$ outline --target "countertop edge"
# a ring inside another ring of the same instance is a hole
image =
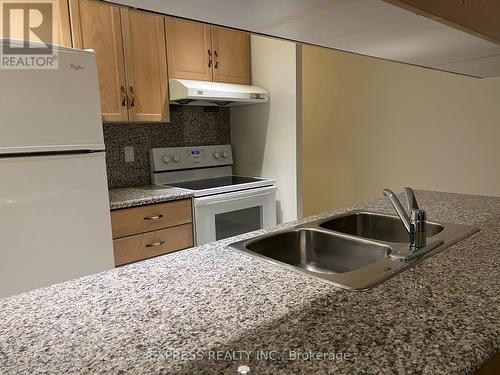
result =
[[[150,186],[129,187],[112,189],[108,190],[109,198],[109,206],[111,211],[122,209],[137,207],[154,204],[184,199],[190,199],[193,197],[193,193],[184,189],[165,187],[163,188],[152,185]]]

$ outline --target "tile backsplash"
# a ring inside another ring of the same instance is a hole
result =
[[[203,107],[187,106],[171,106],[171,122],[163,124],[153,123],[140,124],[130,123],[107,123],[103,125],[106,150],[106,158],[108,181],[108,185],[110,189],[121,187],[137,186],[150,184],[149,149],[159,147],[171,147],[205,145],[230,144],[231,140],[230,119],[229,108],[218,108],[207,110]],[[134,150],[134,162],[125,162],[124,147],[132,146]]]

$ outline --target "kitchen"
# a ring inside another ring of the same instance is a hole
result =
[[[160,6],[147,1],[116,4],[87,0],[58,2],[60,43],[86,52],[59,48],[59,74],[45,70],[1,71],[2,81],[19,91],[2,96],[2,184],[2,286],[0,304],[1,366],[8,373],[28,372],[75,373],[113,372],[222,373],[380,372],[473,373],[494,358],[498,350],[497,272],[498,182],[498,78],[471,78],[500,76],[495,64],[446,64],[434,65],[430,51],[416,51],[414,56],[387,56],[388,62],[371,52],[355,54],[311,46],[307,29],[298,37],[281,21],[265,32],[254,29],[247,17],[235,17],[230,9],[213,13],[169,2]],[[377,233],[348,233],[352,229],[331,223],[337,242],[324,245],[351,248],[359,269],[337,257],[327,273],[324,263],[290,261],[297,232],[306,247],[332,240],[324,226],[350,212],[346,207],[393,216],[366,216],[382,223],[382,230],[399,230],[371,244],[369,256],[355,237],[376,238]],[[414,254],[396,246],[405,230],[405,213],[394,217],[397,202],[389,193],[382,199],[383,188],[400,189],[408,183],[418,188],[409,210],[427,211],[427,242]],[[498,45],[420,16],[414,21],[435,24],[461,42],[452,52],[498,54]],[[275,361],[257,359],[221,360],[207,355],[212,351],[287,352],[287,359]],[[290,352],[351,354],[340,361],[289,357]],[[45,150],[31,147],[58,144],[65,148],[61,159]],[[345,6],[358,1],[343,1],[339,8],[322,5],[304,15],[340,10]],[[394,269],[389,275],[359,273],[380,266]],[[80,132],[85,126],[87,154],[79,155]],[[380,2],[398,17],[408,16],[408,11]],[[447,156],[446,147],[457,149],[458,168]],[[199,361],[171,355],[200,351]],[[258,13],[260,22],[271,25],[269,14]],[[35,74],[51,84],[32,85]],[[32,110],[22,112],[31,95]],[[301,236],[313,232],[326,238]],[[426,52],[427,61],[414,62]],[[262,34],[306,43],[298,44]],[[13,151],[19,140],[28,142]],[[370,118],[381,124],[370,128]],[[406,162],[419,157],[422,164]],[[69,84],[67,74],[78,78]]]

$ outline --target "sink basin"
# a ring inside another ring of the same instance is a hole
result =
[[[319,273],[342,273],[355,270],[376,262],[385,257],[391,249],[387,246],[336,235],[313,229],[299,229],[267,236],[249,243],[246,248],[260,255],[307,270]]]
[[[330,219],[319,224],[320,227],[326,229],[351,235],[388,242],[407,243],[409,240],[409,235],[404,226],[399,218],[389,215],[367,212],[356,212]],[[431,237],[441,232],[445,228],[441,225],[436,223],[427,222],[426,227],[427,237]]]
[[[352,211],[342,214],[295,226],[290,229],[236,242],[229,245],[230,249],[241,251],[249,255],[328,282],[345,289],[359,291],[368,290],[445,249],[446,248],[478,231],[476,227],[460,224],[427,222],[427,245],[413,254],[411,258],[406,256],[409,249],[407,232],[397,216],[361,211]]]

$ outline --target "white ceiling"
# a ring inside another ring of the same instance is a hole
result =
[[[500,45],[479,38],[379,0],[167,0],[113,0],[113,2],[158,12],[288,39],[387,59],[481,77],[500,76]]]
[[[332,0],[111,0],[112,2],[119,3],[139,8],[151,10],[166,14],[174,15],[182,17],[250,31],[256,31],[268,24],[293,16],[306,12],[323,4],[330,3]]]

